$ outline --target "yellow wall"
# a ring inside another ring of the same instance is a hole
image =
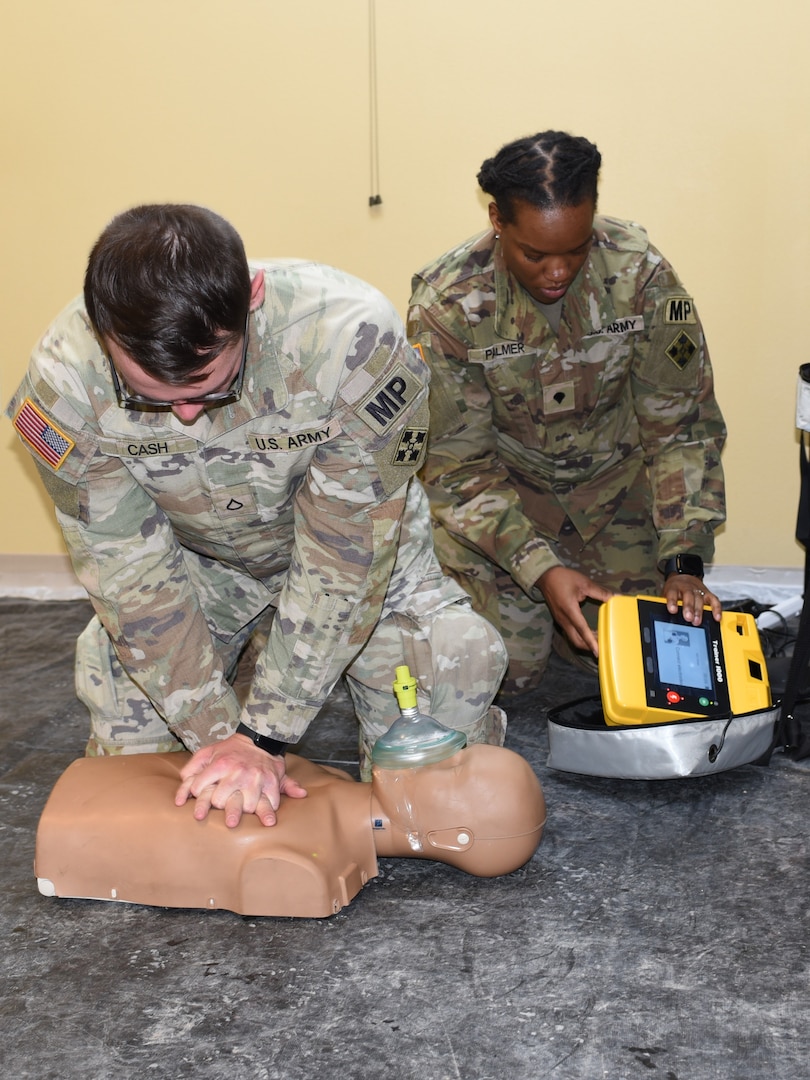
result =
[[[378,285],[405,312],[412,269],[485,225],[485,203],[474,180],[479,163],[508,140],[554,126],[591,137],[603,152],[601,209],[643,222],[696,297],[711,345],[719,396],[731,431],[725,458],[730,521],[718,539],[717,563],[798,566],[804,557],[793,538],[798,492],[798,456],[794,414],[796,366],[807,359],[805,297],[810,295],[810,74],[810,7],[805,0],[779,0],[743,7],[728,0],[570,0],[555,4],[534,0],[376,0],[381,206],[370,210],[368,0],[38,0],[31,4],[6,2],[2,21],[4,63],[0,71],[0,294],[3,306],[0,392],[5,403],[23,372],[31,346],[53,315],[80,289],[86,251],[111,216],[127,206],[146,201],[193,201],[211,206],[235,222],[253,255],[299,255],[334,263]],[[5,418],[0,429],[0,471],[4,493],[0,553],[59,553],[62,543],[31,466]]]

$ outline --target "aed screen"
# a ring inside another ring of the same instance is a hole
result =
[[[714,688],[707,637],[703,629],[684,624],[676,625],[655,620],[654,627],[656,654],[659,680],[664,684],[710,691]]]

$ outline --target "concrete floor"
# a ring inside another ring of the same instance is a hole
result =
[[[808,808],[810,764],[776,755],[768,768],[750,766],[704,779],[646,782],[586,778],[548,770],[544,708],[595,691],[595,681],[554,660],[545,691],[512,710],[507,744],[530,760],[544,787],[550,816],[543,843],[529,865],[505,878],[481,881],[438,863],[383,858],[379,874],[345,910],[327,920],[251,919],[224,912],[185,911],[44,898],[36,890],[32,867],[36,823],[50,789],[64,768],[83,752],[87,720],[73,694],[71,651],[91,611],[85,602],[40,602],[0,600],[2,879],[2,1025],[0,1075],[17,1080],[101,1080],[136,1077],[252,1080],[386,1077],[395,1080],[635,1080],[808,1080],[810,1076]],[[355,733],[345,694],[338,691],[300,747],[306,757],[339,763],[353,760]]]

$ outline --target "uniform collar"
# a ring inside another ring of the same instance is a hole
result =
[[[289,359],[279,352],[274,337],[266,303],[251,316],[248,350],[242,393],[238,401],[229,406],[211,412],[211,433],[215,436],[233,428],[249,422],[257,417],[280,411],[288,405],[289,392],[283,371],[289,366]]]

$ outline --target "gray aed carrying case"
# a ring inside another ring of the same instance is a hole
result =
[[[601,698],[598,694],[550,709],[548,716],[549,754],[546,765],[556,770],[595,776],[645,780],[668,779],[712,774],[752,763],[767,764],[774,744],[775,732],[780,713],[779,705],[752,712],[718,718],[681,719],[670,722],[624,726],[606,725]]]

